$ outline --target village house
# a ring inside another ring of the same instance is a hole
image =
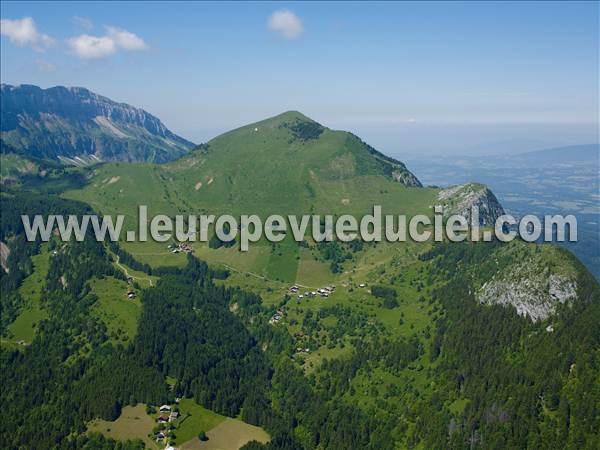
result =
[[[280,309],[276,311],[276,312],[271,318],[269,321],[270,324],[274,324],[279,322],[283,317],[285,313],[283,309]]]
[[[179,412],[175,411],[173,411],[169,416],[169,422],[171,422],[175,420],[179,417]]]
[[[191,253],[193,250],[191,246],[187,243],[185,242],[181,242],[183,243],[175,244],[171,244],[167,246],[167,249],[171,250],[171,253],[178,253],[182,252],[187,253]]]
[[[157,422],[157,423],[162,424],[168,423],[169,421],[169,416],[163,415],[162,415],[158,417]]]
[[[159,409],[160,412],[169,412],[171,411],[171,407],[168,405],[162,405]]]
[[[269,321],[270,324],[274,324],[279,322],[281,320],[282,316],[279,314],[277,313],[273,315]]]

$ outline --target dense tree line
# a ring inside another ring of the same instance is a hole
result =
[[[383,306],[388,309],[394,308],[398,306],[397,296],[397,292],[394,288],[382,285],[375,285],[371,287],[371,292],[373,296],[383,299]]]
[[[284,126],[288,128],[292,133],[294,137],[302,141],[307,141],[317,139],[323,132],[325,128],[321,125],[315,122],[311,121],[297,120],[291,123],[286,123]]]
[[[259,392],[266,389],[270,373],[268,365],[254,339],[240,320],[228,310],[234,292],[211,282],[211,272],[206,264],[189,255],[188,266],[177,274],[162,277],[155,288],[146,292],[143,297],[144,306],[134,350],[142,366],[157,367],[163,374],[172,376],[177,379],[176,392],[181,395],[195,398],[197,402],[213,410],[231,416],[238,414],[246,396],[250,391]]]
[[[269,311],[255,294],[213,282],[228,272],[214,269],[189,254],[186,267],[154,268],[152,274],[161,277],[156,286],[141,293],[142,312],[135,340],[128,346],[112,345],[105,324],[89,312],[97,300],[87,286],[91,277],[121,277],[105,245],[88,238],[81,242],[50,244],[54,251],[42,292],[42,303],[49,316],[39,324],[32,344],[18,350],[3,347],[0,354],[3,378],[0,388],[4,417],[0,424],[4,448],[137,449],[144,445],[140,441],[117,442],[98,435],[85,435],[86,422],[93,418],[116,419],[125,405],[139,403],[156,404],[172,401],[175,396],[186,396],[213,410],[266,428],[273,438],[269,444],[246,444],[246,450],[270,449],[394,449],[405,413],[415,425],[406,431],[408,445],[429,448],[600,448],[600,319],[600,300],[597,284],[582,271],[577,281],[579,300],[571,307],[564,305],[552,320],[552,333],[546,330],[547,323],[532,323],[510,308],[478,306],[473,294],[473,282],[486,276],[498,244],[437,245],[421,257],[429,269],[419,275],[426,283],[441,285],[430,301],[440,308],[428,355],[435,362],[433,390],[410,405],[401,405],[403,413],[369,409],[353,401],[352,379],[377,367],[396,377],[425,353],[419,337],[386,338],[368,318],[340,305],[326,307],[304,316],[304,330],[318,330],[321,320],[333,315],[337,319],[328,332],[339,343],[354,335],[350,356],[325,361],[309,376],[293,361],[294,340],[284,328],[268,325]],[[1,276],[3,316],[7,310],[12,321],[21,304],[17,288],[32,270],[31,261],[40,244],[24,242],[20,214],[24,211],[51,213],[81,214],[90,210],[78,202],[33,196],[20,198],[2,195],[1,238],[14,249],[8,261],[11,270]],[[147,267],[113,244],[109,249],[130,267],[151,272]],[[375,284],[370,291],[379,298],[396,300],[395,290]],[[445,403],[454,398],[468,399],[465,409],[451,413]],[[322,246],[334,258],[352,248]],[[177,379],[173,391],[166,386],[165,375]],[[5,216],[5,204],[15,209]]]
[[[42,295],[43,304],[49,317],[39,323],[33,343],[20,350],[10,350],[3,347],[1,354],[3,381],[0,393],[6,418],[0,425],[6,448],[55,448],[74,432],[84,432],[86,422],[97,416],[111,420],[119,415],[121,406],[134,401],[166,401],[169,395],[161,372],[137,365],[125,348],[113,348],[108,341],[106,326],[89,312],[95,301],[95,296],[89,295],[86,281],[93,277],[114,276],[118,274],[109,262],[102,244],[90,238],[82,242],[67,243],[56,256],[50,258],[50,265]]]
[[[356,239],[350,242],[346,243],[335,240],[318,242],[316,245],[317,249],[324,260],[330,263],[330,269],[332,273],[340,273],[342,270],[342,264],[346,261],[353,259],[353,253],[356,253],[362,250],[364,245],[361,240]],[[322,233],[324,230],[324,224],[322,224]]]
[[[600,349],[600,295],[597,284],[586,271],[581,271],[577,283],[579,300],[572,305],[563,305],[551,320],[551,327],[545,322],[535,323],[517,315],[514,309],[501,306],[479,306],[474,297],[473,290],[464,273],[490,259],[496,246],[469,245],[472,251],[465,251],[466,245],[442,245],[430,253],[437,273],[453,273],[452,280],[434,293],[434,299],[443,305],[445,313],[439,320],[431,351],[432,359],[438,359],[438,377],[445,383],[442,390],[470,400],[462,415],[450,416],[435,403],[435,398],[420,406],[418,417],[418,438],[431,448],[544,448],[591,449],[600,447]]]
[[[137,260],[129,253],[123,249],[115,242],[110,242],[108,245],[110,250],[118,257],[120,262],[134,270],[144,272],[149,275],[152,275],[152,267],[148,264],[142,263]]]

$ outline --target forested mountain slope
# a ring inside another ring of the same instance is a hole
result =
[[[3,374],[0,396],[5,416],[0,425],[4,447],[12,449],[141,448],[168,430],[160,445],[199,446],[205,430],[202,416],[219,413],[263,428],[271,439],[268,443],[248,442],[244,450],[448,448],[454,449],[523,448],[597,449],[600,444],[600,287],[586,269],[569,252],[544,244],[486,242],[440,243],[314,242],[309,236],[302,242],[258,243],[245,253],[223,243],[193,244],[191,254],[173,253],[166,243],[100,243],[89,236],[83,242],[61,242],[55,234],[48,243],[26,242],[20,215],[127,213],[127,225],[133,225],[138,204],[148,204],[151,214],[202,213],[369,213],[373,204],[381,204],[389,214],[430,214],[437,201],[462,211],[470,201],[484,202],[493,216],[502,212],[490,193],[480,184],[445,191],[420,187],[402,163],[384,157],[348,133],[329,130],[296,113],[287,113],[225,134],[168,165],[107,163],[41,179],[36,185],[5,185],[0,196],[0,239],[4,258],[0,276],[2,311],[0,360]],[[178,405],[177,398],[193,406],[196,416],[160,426],[159,405]],[[129,406],[142,404],[137,424],[150,423],[147,428],[126,427],[116,443],[110,431]],[[327,286],[329,296],[303,295]],[[90,433],[90,424],[100,419],[107,424]]]

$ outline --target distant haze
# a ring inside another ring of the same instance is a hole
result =
[[[598,124],[574,124],[537,123],[509,124],[444,124],[410,123],[396,124],[390,123],[378,125],[338,121],[329,121],[313,116],[318,121],[329,128],[345,130],[356,134],[387,155],[402,159],[403,156],[462,155],[490,155],[513,154],[555,147],[600,142]],[[179,134],[195,142],[205,142],[230,129],[245,124],[241,123],[232,123],[230,128],[204,128],[183,130],[173,127]]]

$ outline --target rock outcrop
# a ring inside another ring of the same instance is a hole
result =
[[[517,265],[512,271],[494,278],[482,286],[476,294],[477,300],[482,304],[491,304],[510,305],[514,306],[518,314],[529,318],[533,321],[544,320],[554,313],[559,304],[573,301],[577,299],[577,284],[575,280],[565,275],[533,273],[522,265]],[[527,272],[527,277],[522,276],[522,272]]]
[[[481,184],[471,183],[455,186],[440,191],[437,198],[438,202],[443,208],[443,214],[445,218],[455,215],[461,215],[471,222],[472,208],[474,206],[478,207],[479,213],[479,224],[483,226],[493,226],[497,218],[505,213],[503,208],[494,194],[487,186]]]
[[[84,157],[93,155],[102,160],[167,162],[184,154],[194,147],[192,143],[174,134],[157,118],[142,109],[123,103],[118,103],[80,87],[56,87],[44,89],[31,85],[12,86],[3,84],[1,88],[1,139],[3,151],[16,151],[26,156],[51,159]]]

